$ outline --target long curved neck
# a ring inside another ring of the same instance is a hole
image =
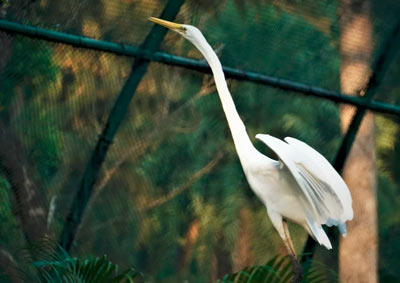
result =
[[[237,111],[233,100],[228,88],[223,71],[222,66],[215,52],[205,39],[202,39],[197,42],[193,42],[193,43],[203,55],[210,66],[213,73],[216,86],[227,120],[234,142],[238,155],[242,163],[252,156],[251,154],[256,152],[259,153],[253,145],[246,131],[246,128]]]

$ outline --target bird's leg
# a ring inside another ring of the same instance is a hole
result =
[[[282,219],[283,233],[284,231],[285,237],[284,242],[287,249],[289,253],[293,258],[297,260],[297,256],[292,242],[291,239],[288,228],[288,225],[286,220]]]
[[[293,269],[294,276],[293,277],[293,282],[301,282],[303,277],[303,270],[301,265],[297,257],[289,232],[288,225],[286,220],[282,219],[282,224],[283,232],[285,236],[283,239],[285,245],[289,253],[289,256],[291,260]]]
[[[301,282],[303,275],[302,268],[297,258],[290,236],[287,223],[280,214],[274,211],[267,208],[268,214],[270,218],[272,223],[278,232],[283,241],[286,248],[290,257],[293,269],[293,282]]]

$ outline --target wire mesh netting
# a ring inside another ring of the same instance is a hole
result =
[[[261,265],[278,254],[286,254],[282,242],[267,216],[265,207],[251,191],[241,168],[211,75],[172,65],[150,62],[134,93],[126,114],[113,139],[101,167],[72,245],[71,253],[75,256],[106,254],[123,268],[134,267],[145,274],[146,282],[212,281],[250,265]],[[18,259],[19,252],[26,242],[46,234],[59,240],[93,153],[101,138],[114,105],[131,73],[135,58],[0,31],[0,195],[0,250]],[[175,21],[195,25],[201,30],[219,56],[224,65],[343,93],[343,65],[347,58],[343,54],[343,1],[225,1],[184,1]],[[332,101],[250,82],[228,79],[228,84],[237,108],[256,147],[266,155],[275,155],[253,137],[258,133],[268,133],[280,138],[291,136],[306,142],[334,162],[344,137],[341,107]],[[168,1],[43,1],[0,1],[1,19],[51,30],[140,47],[154,26],[146,18],[161,14]],[[378,214],[379,276],[382,282],[396,282],[400,277],[393,269],[400,263],[399,195],[400,173],[396,165],[400,157],[399,116],[376,113],[373,135],[376,140],[376,167]],[[396,1],[370,1],[368,24],[352,37],[370,38],[364,54],[369,54],[366,71],[352,77],[353,81],[367,82],[388,42],[398,44],[398,38],[391,38],[398,22],[400,6]],[[397,54],[388,68],[375,94],[376,100],[396,106],[400,105],[399,58]],[[162,42],[160,51],[203,61],[200,54],[187,40],[170,31]],[[290,228],[296,250],[301,253],[307,240],[307,233],[294,223]],[[328,263],[337,274],[337,243],[335,251],[317,250],[316,261]],[[363,94],[363,88],[346,94]],[[336,277],[326,272],[326,281]],[[354,106],[347,106],[351,113],[358,109]]]

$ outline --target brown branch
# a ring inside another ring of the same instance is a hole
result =
[[[323,17],[318,15],[314,10],[307,7],[304,8],[301,4],[295,3],[291,1],[273,0],[270,3],[277,8],[289,14],[299,16],[304,18],[304,20],[313,26],[318,30],[324,34],[324,35],[329,36],[331,32],[330,32],[332,21],[327,17]]]
[[[223,153],[218,153],[211,161],[198,171],[192,175],[190,179],[184,184],[177,188],[169,192],[168,194],[157,199],[152,200],[147,202],[147,203],[138,209],[141,211],[145,211],[164,204],[177,196],[182,193],[189,188],[200,178],[204,175],[209,173],[217,164],[221,159],[223,157]]]
[[[180,194],[191,187],[194,183],[204,175],[210,172],[217,164],[223,156],[223,153],[218,153],[213,159],[197,172],[193,174],[191,178],[186,183],[179,187],[173,190],[166,196],[147,202],[147,204],[137,209],[140,212],[144,212],[157,206],[159,206],[167,202]],[[127,216],[123,215],[114,218],[108,221],[94,227],[91,230],[92,231],[106,227],[111,224],[120,219]]]

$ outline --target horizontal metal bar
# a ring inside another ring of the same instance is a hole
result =
[[[206,61],[191,59],[162,52],[150,53],[130,45],[98,40],[40,28],[21,24],[4,20],[0,20],[0,30],[11,33],[15,33],[30,37],[58,43],[62,43],[75,46],[80,48],[84,48],[107,52],[120,55],[135,57],[140,57],[145,60],[152,61],[185,68],[198,71],[204,73],[212,73]],[[360,97],[347,95],[342,94],[338,92],[275,77],[264,75],[259,73],[235,69],[228,67],[223,67],[226,77],[237,80],[246,81],[277,88],[285,90],[326,99],[339,103],[344,103],[364,107],[372,111],[400,116],[400,106],[377,101],[367,101]]]
[[[0,30],[2,30],[11,33],[15,33],[26,36],[30,37],[58,43],[62,43],[82,48],[85,48],[109,52],[120,55],[132,56],[137,57],[139,52],[138,48],[133,46],[98,40],[86,37],[80,36],[59,32],[21,24],[5,20],[0,20]]]
[[[237,80],[253,82],[259,84],[308,95],[327,99],[339,103],[344,103],[356,106],[361,106],[373,111],[388,114],[392,114],[400,116],[400,106],[390,104],[378,101],[367,101],[361,97],[346,95],[340,93],[332,90],[328,90],[321,88],[284,79],[261,74],[254,72],[240,70],[224,66],[224,72],[227,78],[231,78]],[[207,63],[202,60],[196,60],[160,52],[158,52],[152,55],[152,60],[158,62],[181,67],[205,73],[212,73]]]

